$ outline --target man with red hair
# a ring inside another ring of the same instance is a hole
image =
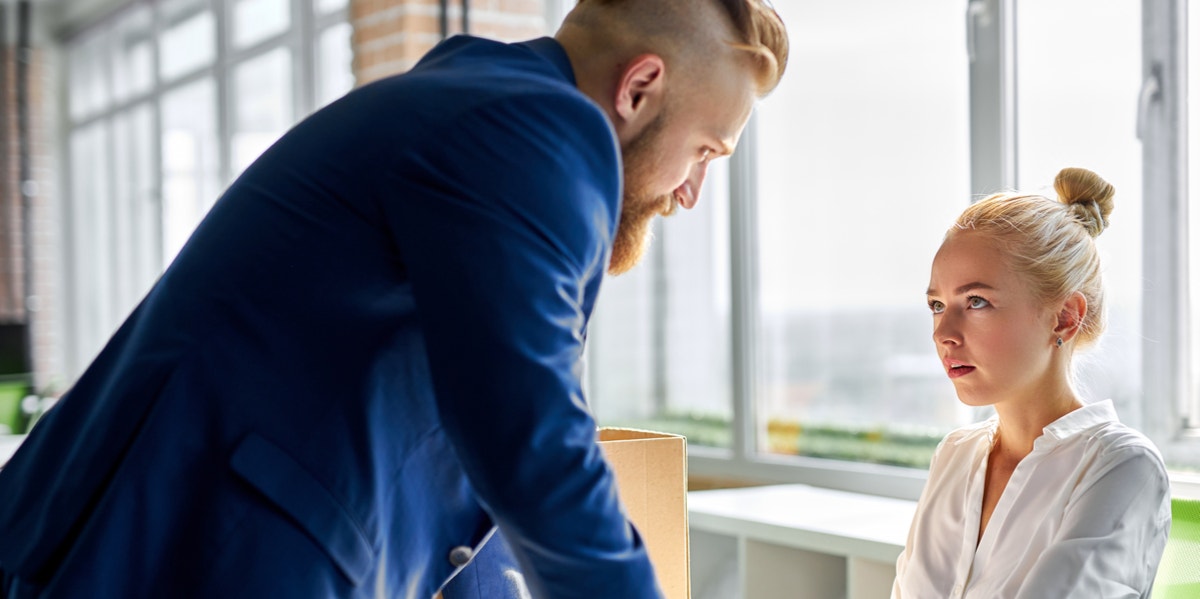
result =
[[[510,45],[464,36],[445,40],[408,73],[366,85],[304,120],[273,145],[231,185],[148,295],[56,407],[46,415],[0,474],[0,595],[7,597],[432,597],[499,527],[534,596],[629,599],[660,596],[646,551],[622,510],[583,397],[580,370],[585,328],[604,272],[622,272],[638,261],[652,217],[695,205],[709,160],[732,153],[756,99],[774,87],[786,64],[787,38],[776,13],[759,0],[582,0],[555,37]]]

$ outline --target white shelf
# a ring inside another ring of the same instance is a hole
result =
[[[778,485],[751,488],[689,492],[688,500],[690,527],[693,532],[692,545],[693,595],[695,599],[741,597],[759,599],[783,598],[848,599],[888,597],[896,559],[902,550],[917,502],[797,485]],[[727,567],[730,560],[737,560],[737,569]]]

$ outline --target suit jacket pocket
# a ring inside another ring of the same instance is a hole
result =
[[[362,583],[371,570],[375,559],[374,552],[366,534],[348,510],[319,482],[294,459],[277,446],[259,435],[251,433],[238,446],[231,459],[231,466],[238,475],[260,492],[281,511],[288,516],[323,549],[349,581],[356,586]]]

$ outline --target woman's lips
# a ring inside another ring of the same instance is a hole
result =
[[[952,379],[958,378],[969,374],[975,370],[975,367],[971,366],[963,366],[959,367],[955,367],[948,370],[948,376]]]
[[[974,371],[976,367],[970,365],[960,361],[946,358],[943,362],[948,375],[952,379],[958,378],[967,375]]]

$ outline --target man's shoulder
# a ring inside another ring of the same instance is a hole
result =
[[[600,107],[577,88],[563,53],[559,58],[534,50],[531,43],[505,43],[468,36],[456,36],[441,43],[431,51],[410,71],[368,84],[359,90],[374,105],[387,106],[416,118],[398,119],[406,127],[428,125],[437,127],[439,135],[449,133],[445,126],[461,123],[473,117],[481,117],[488,128],[506,129],[524,124],[536,125],[542,135],[568,135],[572,144],[593,140],[607,146],[615,143],[608,118]]]
[[[568,65],[565,70],[551,57],[533,50],[529,43],[506,43],[468,36],[456,36],[441,43],[420,60],[413,69],[400,77],[431,84],[446,85],[471,91],[473,98],[481,100],[496,97],[520,97],[532,94],[558,96],[590,104],[586,96],[577,89]]]

